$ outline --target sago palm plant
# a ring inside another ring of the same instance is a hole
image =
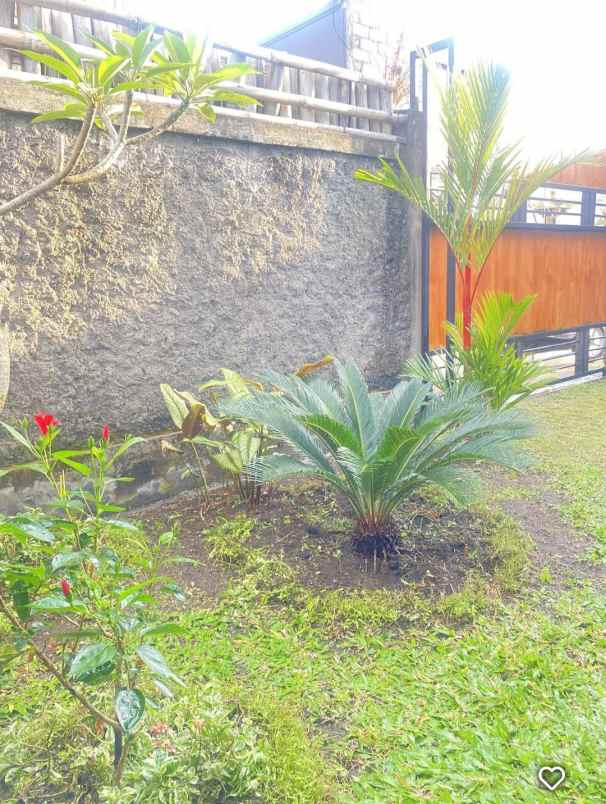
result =
[[[436,356],[417,355],[408,361],[404,371],[405,375],[420,378],[445,394],[455,384],[471,384],[483,388],[486,398],[494,409],[504,409],[520,402],[534,391],[546,385],[552,377],[547,368],[541,362],[531,362],[528,358],[518,354],[510,339],[519,321],[534,300],[532,294],[516,302],[510,294],[490,292],[483,295],[474,309],[471,328],[472,344],[467,350],[464,345],[462,321],[459,315],[456,325],[446,322],[445,329],[450,341],[448,353],[444,350]]]
[[[431,172],[436,173],[438,189],[431,193],[422,176],[413,176],[398,157],[396,169],[386,159],[381,159],[381,168],[375,172],[358,169],[354,175],[357,179],[377,184],[399,193],[422,210],[444,235],[454,255],[462,290],[463,340],[465,349],[470,347],[472,307],[486,262],[497,239],[518,208],[542,185],[566,167],[587,156],[586,152],[568,156],[544,159],[532,168],[524,158],[520,143],[502,145],[502,139],[510,85],[509,73],[500,66],[479,64],[460,76],[454,77],[450,85],[441,95],[441,127],[449,157]]]
[[[443,397],[432,396],[425,382],[414,379],[401,382],[387,394],[370,393],[361,371],[353,362],[335,362],[339,387],[324,379],[303,380],[299,377],[268,372],[262,379],[276,389],[273,393],[254,391],[248,396],[225,403],[222,413],[263,425],[289,447],[289,453],[274,453],[256,461],[249,469],[255,478],[264,482],[275,482],[291,476],[314,476],[322,479],[349,500],[356,517],[358,546],[365,550],[390,551],[395,537],[393,514],[396,507],[424,484],[435,483],[460,500],[469,484],[465,468],[479,461],[492,461],[510,466],[516,465],[516,452],[510,449],[512,440],[530,435],[525,419],[514,413],[495,412],[487,407],[478,389],[468,386],[453,389]]]

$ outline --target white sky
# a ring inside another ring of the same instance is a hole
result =
[[[510,68],[512,75],[512,93],[509,129],[512,136],[523,137],[528,151],[533,156],[586,147],[606,149],[606,2],[602,0],[483,0],[373,0],[373,10],[394,34],[403,30],[411,47],[449,36],[455,36],[456,58],[458,66],[483,58],[499,61]],[[182,0],[136,0],[142,16],[223,39],[245,43],[256,42],[326,5],[327,0],[225,0],[224,4]]]

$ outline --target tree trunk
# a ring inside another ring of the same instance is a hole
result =
[[[472,279],[470,266],[469,265],[464,268],[463,295],[463,338],[465,351],[471,347],[471,329],[472,313],[471,290]]]
[[[0,324],[0,412],[4,408],[9,389],[10,381],[11,364],[10,347],[10,336],[8,326]]]

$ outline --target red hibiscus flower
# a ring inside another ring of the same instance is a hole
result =
[[[51,414],[43,412],[39,412],[34,417],[34,421],[43,436],[47,435],[48,431],[51,426],[56,427],[60,425],[60,422]]]
[[[102,438],[105,442],[109,442],[110,436],[110,430],[108,425],[107,424],[103,426],[102,434]]]
[[[71,587],[70,582],[66,579],[62,579],[61,584],[61,588],[65,597],[68,598],[71,596]]]

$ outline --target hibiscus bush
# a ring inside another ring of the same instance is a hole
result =
[[[156,638],[181,632],[176,624],[160,621],[155,613],[163,595],[182,596],[175,583],[157,573],[162,551],[172,547],[177,537],[175,530],[160,535],[157,546],[150,548],[137,526],[118,517],[123,508],[108,501],[110,486],[130,479],[114,475],[118,459],[142,438],[128,437],[114,445],[107,425],[99,438],[90,437],[82,449],[58,449],[61,425],[52,414],[42,412],[33,416],[34,428],[27,418],[16,427],[1,423],[13,440],[27,452],[28,461],[3,468],[2,473],[29,470],[45,476],[55,496],[45,510],[32,510],[0,520],[0,614],[9,626],[11,639],[4,641],[0,658],[2,665],[35,659],[83,707],[83,714],[97,731],[106,731],[113,741],[115,783],[120,781],[128,750],[155,695],[172,697],[175,685],[183,684],[155,645]],[[132,558],[127,562],[123,554],[129,544]]]

